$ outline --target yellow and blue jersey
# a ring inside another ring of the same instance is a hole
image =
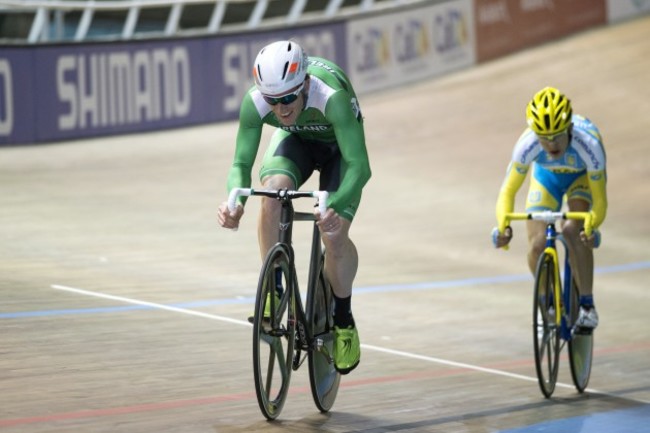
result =
[[[590,203],[594,218],[594,227],[598,227],[604,220],[607,208],[606,185],[606,155],[601,134],[597,127],[588,118],[575,114],[572,117],[572,127],[567,148],[560,158],[551,158],[544,150],[537,135],[529,127],[522,133],[515,145],[505,178],[501,188],[497,202],[497,218],[500,230],[505,229],[505,214],[514,210],[515,195],[523,183],[532,166],[531,183],[526,205],[527,211],[552,210],[559,210],[563,197],[582,199]]]

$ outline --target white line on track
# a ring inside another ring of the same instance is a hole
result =
[[[529,381],[537,381],[537,378],[507,372],[499,370],[462,363],[443,359],[396,350],[384,348],[376,346],[361,344],[364,348],[393,355],[430,362],[460,368],[498,375]]]
[[[53,284],[51,288],[64,291],[72,292],[84,295],[119,301],[127,303],[151,307],[173,312],[191,315],[209,319],[241,325],[253,326],[247,321],[234,319],[226,317],[204,313],[198,311],[175,307],[129,298],[96,292],[61,285]]]
[[[187,309],[168,306],[167,305],[144,301],[76,288],[56,284],[52,284],[51,288],[59,290],[71,292],[83,295],[118,301],[138,305],[147,306],[177,313],[186,314],[219,321],[240,325],[252,326],[249,322]],[[463,363],[396,350],[371,345],[364,344],[360,345],[365,349],[413,359],[481,372],[496,375],[527,381],[537,382],[537,378],[479,366]],[[555,386],[566,388],[574,388],[573,385],[558,382]],[[606,395],[611,395],[607,393],[588,388],[586,391]]]

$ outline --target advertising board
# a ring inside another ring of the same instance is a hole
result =
[[[617,22],[637,16],[650,13],[650,0],[607,0],[608,20],[610,22]]]
[[[327,25],[304,27],[293,29],[222,36],[217,38],[194,38],[159,41],[137,41],[87,44],[45,45],[0,49],[0,144],[15,144],[51,141],[164,129],[203,123],[237,119],[241,99],[252,83],[252,64],[259,49],[267,43],[281,39],[294,39],[300,42],[309,54],[329,58],[346,67],[344,23],[332,23]]]
[[[475,60],[474,45],[474,25],[472,13],[472,2],[468,0],[458,0],[404,10],[400,12],[371,17],[352,21],[348,24],[347,37],[349,75],[358,93],[362,93],[386,88],[437,75],[474,64]]]
[[[475,0],[474,5],[475,9],[477,52],[477,58],[479,62],[490,60],[516,51],[558,38],[592,27],[606,23],[606,9],[605,0]]]

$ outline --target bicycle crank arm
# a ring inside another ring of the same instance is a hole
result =
[[[314,349],[317,351],[322,353],[330,364],[334,362],[333,358],[330,354],[328,349],[327,348],[324,343],[324,340],[321,338],[316,338],[314,341]]]

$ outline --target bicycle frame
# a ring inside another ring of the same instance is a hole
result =
[[[570,259],[568,247],[562,235],[559,235],[558,238],[564,246],[566,252],[565,256],[563,272],[563,286],[562,297],[564,308],[563,307],[562,322],[560,327],[561,333],[561,338],[567,341],[571,340],[574,331],[574,327],[566,317],[569,317],[573,308],[573,303],[574,301],[571,297],[571,292],[570,288],[573,283],[573,272],[569,261]]]
[[[562,287],[560,284],[560,278],[559,276],[560,272],[558,255],[556,245],[557,234],[555,225],[549,222],[546,227],[546,246],[544,252],[548,254],[552,257],[555,272],[554,273],[554,301],[555,311],[563,313],[561,314],[556,314],[555,320],[557,325],[559,326],[561,322],[561,318],[565,315],[562,309],[561,297],[562,299]]]
[[[554,274],[554,301],[555,311],[562,313],[556,315],[555,319],[556,325],[560,330],[562,340],[568,341],[572,338],[573,332],[573,328],[567,318],[571,311],[572,306],[572,302],[570,289],[572,282],[573,275],[569,260],[570,260],[569,250],[563,237],[557,234],[555,224],[549,223],[546,228],[546,246],[544,252],[552,257],[555,271]],[[559,268],[559,258],[557,246],[557,239],[563,244],[566,253],[563,268]],[[562,271],[562,279],[559,278]]]
[[[560,327],[562,339],[567,341],[571,339],[573,329],[569,328],[566,318],[566,314],[571,311],[570,290],[562,290],[562,287],[569,288],[573,277],[569,260],[569,250],[562,236],[557,234],[555,221],[572,219],[584,221],[584,229],[586,234],[589,235],[593,232],[592,217],[589,212],[555,212],[545,211],[543,212],[521,213],[508,213],[506,216],[506,226],[513,220],[538,220],[546,222],[546,245],[544,251],[552,257],[555,271],[554,276],[554,301],[555,311],[563,313],[555,315],[556,325]],[[566,253],[563,278],[560,281],[560,271],[557,247],[556,242],[559,238],[565,248]]]
[[[287,250],[290,258],[291,268],[291,288],[294,293],[294,298],[296,303],[298,340],[301,350],[320,350],[321,345],[316,340],[311,327],[307,325],[308,321],[307,316],[301,296],[299,286],[295,264],[295,253],[292,244],[292,233],[294,221],[315,221],[314,215],[306,212],[295,212],[291,200],[282,200],[281,216],[279,226],[279,239],[278,243],[283,245]],[[311,292],[317,283],[318,276],[316,270],[318,264],[322,258],[322,252],[320,240],[320,233],[318,227],[314,225],[313,230],[308,273],[307,289],[307,293]],[[293,361],[292,367],[295,372],[303,363],[305,358],[300,359],[299,352],[297,350],[296,357]]]

